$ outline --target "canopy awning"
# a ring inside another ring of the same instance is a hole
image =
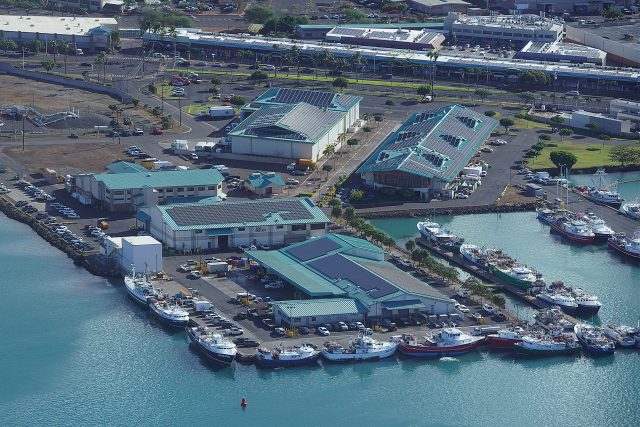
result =
[[[405,301],[388,301],[382,303],[382,308],[385,309],[390,310],[413,309],[422,309],[426,308],[424,304],[419,300],[407,300]]]
[[[233,234],[233,230],[229,228],[226,228],[222,229],[213,229],[207,230],[207,235],[211,237],[218,236],[230,235]]]

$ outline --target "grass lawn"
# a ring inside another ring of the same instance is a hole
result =
[[[187,113],[195,116],[199,115],[199,113],[203,111],[207,111],[210,107],[207,105],[198,105],[193,104],[183,107],[183,110]]]
[[[160,91],[156,95],[162,98],[162,96],[165,100],[167,99],[172,100],[176,100],[184,97],[177,97],[172,95],[173,86],[163,83],[160,87]]]
[[[551,161],[549,156],[552,151],[565,151],[573,153],[579,159],[572,168],[583,168],[603,166],[619,166],[618,162],[612,162],[609,158],[610,145],[605,145],[603,149],[602,144],[588,144],[566,140],[561,142],[551,142],[558,147],[545,147],[540,154],[535,160],[533,158],[529,160],[529,167],[533,169],[554,168],[555,166]]]

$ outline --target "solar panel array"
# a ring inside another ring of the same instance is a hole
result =
[[[399,40],[404,41],[408,40],[411,36],[410,32],[398,31],[389,32],[379,31],[371,31],[367,34],[370,38],[390,40]]]
[[[342,248],[339,244],[328,238],[323,237],[314,239],[297,246],[292,247],[286,250],[286,252],[303,262],[305,262],[318,257],[323,256],[330,252]]]
[[[281,200],[283,201],[243,203],[220,203],[208,205],[193,205],[177,206],[167,209],[167,213],[178,226],[211,225],[240,224],[244,223],[263,222],[273,215],[277,215],[285,221],[310,220],[314,217],[302,200]]]
[[[399,290],[390,283],[358,264],[345,257],[340,254],[334,254],[329,256],[312,261],[308,265],[321,273],[325,276],[335,280],[347,280],[374,298],[380,298],[394,293]]]
[[[320,108],[327,108],[331,106],[335,94],[330,92],[315,91],[284,88],[281,88],[273,100],[274,103],[291,104],[295,104],[303,102],[313,105]]]
[[[338,35],[356,37],[362,36],[367,30],[366,29],[348,28],[342,27],[338,27],[336,28],[335,28],[330,31],[331,35]]]

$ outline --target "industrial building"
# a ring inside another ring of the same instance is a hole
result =
[[[467,14],[472,4],[462,0],[407,0],[410,7],[418,12],[427,14],[431,16],[444,16],[450,13],[455,12]]]
[[[117,28],[117,21],[112,18],[57,16],[40,16],[0,15],[0,38],[15,41],[19,43],[34,40],[38,40],[44,45],[44,49],[49,51],[53,48],[48,45],[53,41],[59,43],[63,41],[69,42],[74,49],[82,49],[91,52],[98,50],[105,50],[111,47],[111,32]]]
[[[140,206],[166,202],[174,198],[203,197],[225,197],[222,188],[223,178],[219,171],[212,169],[201,169],[152,172],[139,165],[128,162],[117,162],[108,167],[108,173],[96,174],[80,174],[75,176],[70,191],[78,194],[77,198],[84,204],[91,205],[109,211],[136,211]]]
[[[542,61],[575,63],[579,64],[588,63],[599,65],[601,66],[606,64],[607,53],[601,50],[580,45],[560,42],[555,43],[539,42],[528,42],[520,51],[515,54],[514,58],[519,59],[525,59]]]
[[[620,8],[627,7],[630,3],[625,0],[590,0],[586,1],[564,0],[489,0],[486,6],[492,10],[501,10],[506,12],[516,10],[522,13],[537,13],[541,12],[549,14],[561,15],[566,13],[572,16],[583,15],[600,15],[605,6],[614,6]]]
[[[327,34],[335,28],[363,29],[378,30],[396,30],[400,29],[417,30],[424,30],[441,32],[443,26],[441,22],[425,22],[421,23],[399,23],[377,24],[342,24],[338,26],[330,23],[324,24],[301,24],[296,26],[296,37],[302,39],[310,39],[323,40]]]
[[[602,50],[607,53],[607,59],[611,62],[620,64],[624,67],[640,67],[640,27],[637,23],[631,24],[610,23],[594,24],[573,23],[565,25],[566,40],[571,41],[586,46]]]
[[[267,199],[226,202],[216,202],[205,199],[197,202],[151,205],[141,208],[137,217],[155,238],[163,242],[165,246],[181,251],[202,250],[223,250],[244,245],[260,245],[279,246],[296,242],[324,234],[330,221],[320,208],[307,198],[293,198],[291,199]]]
[[[444,35],[438,32],[423,30],[395,29],[381,29],[353,28],[335,27],[326,34],[325,40],[329,42],[336,42],[340,43],[364,46],[371,46],[404,49],[417,50],[431,50],[440,48],[445,39]]]
[[[246,189],[258,196],[270,196],[273,194],[278,193],[285,184],[284,180],[281,175],[279,175],[274,172],[268,172],[256,171],[248,176],[245,180],[244,183]]]
[[[640,103],[638,102],[621,99],[612,99],[610,102],[609,111],[612,116],[620,120],[629,120],[632,131],[640,130]]]
[[[273,312],[276,325],[285,325],[290,328],[303,326],[312,327],[328,323],[333,324],[340,321],[347,322],[354,322],[358,321],[364,323],[367,310],[365,306],[356,299],[346,298],[329,298],[325,299],[288,300],[272,302]]]
[[[244,120],[228,133],[226,142],[231,144],[231,153],[238,154],[295,159],[308,159],[315,162],[322,156],[325,148],[329,145],[335,145],[338,149],[341,143],[340,136],[353,128],[359,116],[359,103],[363,97],[327,92],[295,89],[273,88],[264,93],[254,101],[243,108]]]
[[[511,44],[515,47],[520,47],[531,41],[552,43],[562,40],[563,34],[563,22],[555,19],[546,18],[531,14],[513,15],[469,16],[452,12],[444,20],[444,29],[449,35],[460,41],[468,41],[478,43],[500,42],[506,45]]]
[[[327,315],[339,320],[351,319],[366,312],[367,318],[391,318],[408,316],[413,313],[446,314],[454,311],[453,300],[385,260],[385,251],[365,240],[340,234],[327,235],[272,251],[247,251],[247,257],[256,261],[269,273],[278,277],[293,287],[296,295],[301,301],[290,300],[276,304],[277,318],[291,326],[316,325]],[[356,300],[354,304],[345,304],[346,299]]]
[[[630,133],[631,129],[630,121],[625,119],[621,120],[617,118],[608,116],[602,114],[580,110],[571,112],[568,124],[569,126],[577,128],[588,129],[587,125],[592,124],[597,126],[596,128],[598,131],[610,134],[626,134]]]
[[[454,194],[450,185],[467,164],[474,154],[489,137],[497,125],[497,121],[473,110],[459,105],[448,106],[428,109],[423,112],[413,114],[400,128],[387,138],[365,163],[357,171],[367,185],[376,189],[410,192],[422,199],[428,200],[434,197],[449,198]]]
[[[145,272],[152,273],[163,272],[162,243],[149,236],[140,236],[118,237],[108,236],[102,249],[107,257],[121,273],[129,273],[134,268],[139,273]]]

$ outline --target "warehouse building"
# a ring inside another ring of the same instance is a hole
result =
[[[419,30],[442,31],[442,22],[410,23],[405,22],[403,23],[373,24],[342,24],[338,26],[330,23],[324,24],[301,24],[296,26],[296,37],[302,39],[312,39],[323,40],[327,34],[335,28],[356,28],[376,30],[396,30],[400,29]]]
[[[451,12],[444,20],[444,30],[451,36],[460,41],[466,41],[485,44],[492,42],[500,42],[504,44],[511,44],[515,47],[520,47],[531,41],[552,43],[562,40],[563,34],[563,23],[558,20],[546,18],[531,14],[513,15],[469,16]]]
[[[637,23],[621,24],[618,22],[610,23],[588,24],[573,23],[565,25],[566,39],[576,43],[605,51],[609,61],[620,64],[624,67],[640,67],[640,27]]]
[[[479,148],[489,137],[497,125],[497,121],[473,110],[457,105],[450,105],[445,107],[433,108],[413,115],[376,150],[373,154],[357,171],[368,186],[378,189],[390,189],[398,191],[412,192],[421,199],[428,200],[433,197],[450,198],[452,194],[450,183],[456,178]]]
[[[308,159],[315,162],[321,157],[324,150],[329,144],[340,148],[340,136],[352,129],[359,116],[359,104],[362,98],[358,96],[345,95],[327,92],[293,89],[275,88],[266,92],[251,103],[243,108],[244,120],[229,133],[226,139],[231,145],[231,153],[238,154],[295,159]]]
[[[147,272],[150,273],[158,273],[163,271],[162,246],[161,242],[149,236],[136,236],[120,237],[108,236],[101,247],[101,251],[112,263],[112,265],[124,274],[130,273],[133,267],[139,273]]]
[[[36,16],[6,15],[0,15],[0,38],[15,41],[19,43],[34,40],[38,40],[45,46],[45,50],[50,50],[49,44],[53,41],[59,43],[63,41],[69,42],[74,49],[82,49],[91,52],[98,50],[105,50],[111,47],[111,35],[113,30],[117,28],[117,21],[112,18],[82,17]]]
[[[137,164],[128,162],[118,162],[108,166],[108,173],[98,174],[80,174],[75,176],[71,191],[78,194],[77,198],[87,204],[109,211],[136,211],[140,206],[167,202],[174,198],[203,197],[225,197],[222,188],[223,178],[219,171],[212,169],[201,169],[152,172]]]
[[[150,205],[141,209],[138,213],[138,219],[144,222],[147,230],[167,247],[182,251],[203,250],[224,250],[242,245],[258,245],[279,246],[296,242],[324,234],[330,221],[320,208],[307,198],[296,198],[292,199],[267,199],[226,202],[218,202],[205,199],[198,202],[180,203],[161,205]]]
[[[256,171],[248,176],[245,180],[244,183],[246,189],[258,196],[267,197],[279,192],[285,184],[284,180],[281,175],[279,175],[274,172],[268,172]]]
[[[462,0],[407,0],[411,8],[421,13],[427,14],[431,16],[444,16],[453,12],[467,14],[472,4]]]
[[[353,45],[370,46],[416,50],[431,50],[440,48],[445,39],[444,35],[438,32],[423,30],[397,29],[381,29],[353,28],[335,27],[325,35],[326,41]]]
[[[630,122],[631,130],[640,130],[640,103],[638,102],[621,99],[612,99],[610,102],[609,111],[612,116],[620,120],[627,120]]]
[[[276,318],[290,326],[311,326],[319,324],[328,316],[334,321],[341,320],[355,321],[363,313],[368,318],[387,318],[404,317],[414,313],[445,314],[454,311],[454,302],[443,294],[386,261],[384,250],[365,240],[340,234],[327,235],[272,251],[248,251],[246,256],[256,261],[269,273],[278,277],[293,287],[299,302],[294,300],[281,302],[275,305]],[[355,300],[350,304],[345,303],[347,299]]]
[[[605,65],[607,53],[601,50],[574,44],[564,43],[528,42],[520,51],[515,54],[514,59],[523,59],[554,62],[563,62],[580,64],[589,63],[599,65]]]
[[[570,115],[569,126],[584,129],[588,129],[590,125],[595,125],[598,131],[611,134],[629,134],[631,130],[631,125],[630,120],[612,117],[597,113],[582,110],[572,111]]]

